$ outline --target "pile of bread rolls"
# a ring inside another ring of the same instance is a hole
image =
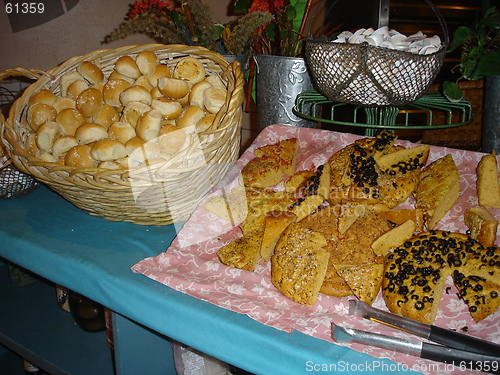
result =
[[[226,101],[227,88],[218,75],[208,73],[200,59],[186,56],[171,66],[161,62],[153,51],[143,51],[135,56],[122,56],[117,59],[110,74],[106,75],[97,65],[90,61],[82,61],[74,71],[67,72],[60,77],[59,92],[55,93],[47,89],[42,89],[32,95],[28,102],[27,121],[34,133],[28,137],[28,151],[41,160],[73,167],[95,167],[112,169],[138,167],[168,160],[175,154],[189,145],[190,134],[197,133],[216,128],[215,117]]]

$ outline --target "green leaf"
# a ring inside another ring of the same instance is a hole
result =
[[[460,46],[468,39],[472,36],[472,32],[470,28],[466,26],[461,26],[456,29],[456,30],[454,34],[453,40],[451,45],[447,52],[451,52],[455,49]]]
[[[296,13],[292,20],[292,26],[293,30],[297,33],[299,32],[302,22],[307,4],[308,0],[290,0],[290,5],[294,7],[296,12]]]
[[[480,58],[477,65],[476,74],[477,75],[483,76],[500,75],[500,51],[494,51],[487,54]]]
[[[250,8],[251,6],[251,1],[249,0],[236,0],[234,3],[234,13],[237,14],[246,14]]]
[[[447,81],[443,81],[443,95],[451,102],[459,102],[462,98],[462,92],[458,84],[454,82]]]
[[[297,12],[294,6],[290,5],[287,5],[284,10],[283,13],[283,21],[288,23],[289,22],[293,22],[297,15]]]
[[[216,39],[220,39],[222,37],[222,33],[225,29],[225,26],[219,23],[215,24],[214,25],[215,35]]]

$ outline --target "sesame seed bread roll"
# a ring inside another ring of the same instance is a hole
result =
[[[172,120],[178,118],[182,112],[182,105],[177,101],[172,100],[167,98],[161,98],[157,99],[153,99],[152,104],[152,108],[161,112],[163,120]]]
[[[171,69],[168,65],[164,64],[158,64],[158,65],[154,67],[154,68],[148,75],[148,79],[151,85],[154,87],[158,86],[158,79],[162,77],[172,77],[173,73]]]
[[[102,126],[98,124],[94,123],[85,123],[78,127],[75,133],[75,138],[79,144],[89,144],[108,137],[108,133],[106,129]]]
[[[100,110],[103,103],[102,92],[95,88],[88,88],[80,93],[76,100],[76,108],[81,112],[83,116],[87,118],[91,118],[97,114]]]
[[[150,92],[153,100],[154,99],[159,99],[164,97],[160,90],[159,90],[158,86],[154,87],[150,90]]]
[[[196,127],[195,131],[199,133],[207,130],[213,126],[216,116],[215,114],[207,114],[196,123]]]
[[[114,70],[123,75],[131,78],[136,79],[142,74],[137,64],[132,57],[128,56],[121,56],[115,63]]]
[[[99,161],[106,161],[117,160],[127,156],[126,148],[122,143],[114,139],[106,138],[98,141],[93,144],[91,150],[91,155],[94,160]]]
[[[155,53],[151,51],[141,51],[137,56],[135,60],[138,67],[141,73],[146,76],[156,67],[157,63],[157,57]]]
[[[145,88],[149,91],[153,90],[153,86],[151,85],[147,76],[142,75],[135,81],[134,85],[141,86]]]
[[[120,121],[124,121],[128,122],[131,126],[135,128],[139,119],[148,111],[152,110],[152,107],[144,103],[138,102],[131,102],[124,107]]]
[[[71,148],[67,153],[64,159],[64,163],[66,166],[77,167],[87,167],[87,168],[95,166],[95,160],[91,156],[91,147],[88,145],[78,145]]]
[[[85,123],[85,119],[83,115],[76,109],[72,108],[67,108],[58,113],[55,120],[62,128],[64,134],[72,135],[74,136],[78,127]]]
[[[80,93],[89,88],[89,86],[87,82],[82,79],[83,80],[77,80],[72,83],[68,86],[66,96],[72,99],[76,100],[80,94]]]
[[[160,77],[158,80],[158,87],[161,93],[166,97],[172,99],[179,99],[183,98],[188,95],[190,90],[190,86],[188,82],[184,80],[175,78],[167,77]]]
[[[152,100],[150,92],[144,86],[133,85],[123,91],[120,95],[120,103],[124,106],[131,102],[140,102],[145,104],[150,105]]]
[[[189,105],[183,109],[181,116],[177,119],[176,124],[179,128],[192,128],[193,131],[197,123],[205,116],[205,112],[199,107],[193,105]]]
[[[161,149],[159,143],[154,141],[144,142],[138,138],[138,140],[134,138],[128,142],[126,148],[128,151],[129,158],[128,159],[128,166],[132,168],[136,168],[142,165],[145,160],[152,160],[160,157],[161,153]],[[142,143],[139,142],[142,141]]]
[[[190,57],[187,57],[180,60],[177,64],[174,70],[173,74],[174,78],[186,80],[194,84],[201,81],[205,79],[206,71],[204,66],[199,59],[194,58]]]
[[[227,94],[227,90],[219,88],[213,86],[206,89],[203,94],[204,104],[205,108],[211,113],[215,114],[220,110],[225,103]]]
[[[24,144],[24,149],[31,155],[36,155],[36,154],[39,150],[37,145],[36,142],[36,133],[29,133],[27,137]]]
[[[120,73],[115,70],[113,70],[108,77],[108,80],[114,80],[118,79],[123,80],[127,82],[131,85],[132,85],[135,83],[135,79],[127,76]]]
[[[103,99],[105,103],[114,107],[121,107],[120,94],[126,89],[132,86],[130,83],[122,79],[109,79],[104,86],[103,91]]]
[[[102,125],[106,130],[110,125],[119,120],[120,116],[116,108],[105,103],[103,103],[98,113],[92,118],[92,122]]]
[[[78,145],[78,143],[75,137],[70,135],[64,135],[64,136],[57,138],[54,142],[52,148],[52,155],[56,158],[58,159],[64,156],[73,147]]]
[[[93,63],[89,61],[83,61],[78,65],[77,70],[83,77],[87,81],[92,85],[96,85],[104,80],[104,75],[101,69]]]
[[[160,128],[158,142],[162,152],[166,154],[171,155],[178,151],[185,143],[187,138],[187,135],[184,129],[181,129],[176,126],[172,125],[165,125]]]
[[[161,127],[161,122],[162,118],[161,113],[157,110],[152,110],[145,113],[139,120],[136,127],[136,133],[139,138],[146,142],[157,138]]]
[[[49,90],[45,89],[41,89],[34,94],[29,98],[28,105],[30,107],[35,104],[38,103],[42,103],[46,104],[50,106],[54,106],[55,102],[56,102],[57,98],[55,94]]]
[[[39,126],[45,122],[50,121],[54,121],[57,115],[55,108],[49,105],[42,103],[37,103],[30,107],[29,106],[27,117],[28,122],[31,129],[36,132]]]
[[[39,149],[46,152],[52,152],[53,144],[55,139],[61,135],[62,130],[60,126],[57,122],[51,121],[47,121],[39,126],[36,132],[36,142]]]
[[[109,138],[117,140],[124,144],[125,144],[131,139],[135,137],[136,135],[135,129],[128,122],[120,121],[116,122],[110,126],[107,133]]]
[[[60,86],[61,96],[64,97],[68,96],[67,94],[67,90],[70,85],[74,82],[78,80],[82,80],[84,79],[82,75],[77,71],[70,71],[65,73],[60,77],[59,82]]]
[[[212,87],[211,83],[205,80],[204,80],[193,85],[190,91],[189,96],[189,104],[198,106],[199,107],[203,109],[205,108],[204,101],[204,92],[207,88]]]
[[[57,114],[58,113],[62,110],[68,108],[76,108],[76,101],[73,99],[66,97],[58,97],[56,101],[53,106],[56,110]]]

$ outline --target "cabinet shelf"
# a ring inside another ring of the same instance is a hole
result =
[[[92,374],[113,375],[113,364],[111,354],[106,343],[105,332],[90,333],[84,331],[78,327],[70,314],[60,309],[57,304],[54,284],[42,279],[38,279],[34,283],[20,287],[14,286],[9,282],[8,265],[0,260],[0,344],[32,362],[52,375],[85,375]],[[5,357],[1,356],[0,361]]]

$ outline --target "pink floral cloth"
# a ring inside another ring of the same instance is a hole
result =
[[[205,209],[204,200],[185,224],[167,250],[157,256],[144,259],[133,266],[132,270],[174,289],[229,310],[244,314],[261,323],[288,332],[294,330],[333,343],[331,336],[331,321],[339,325],[399,337],[417,339],[405,333],[348,314],[349,300],[354,297],[334,297],[320,294],[315,306],[303,306],[287,298],[275,289],[270,280],[270,264],[261,262],[253,273],[225,266],[217,258],[217,249],[241,235],[239,229]],[[274,125],[265,128],[209,197],[220,194],[222,189],[228,192],[238,184],[238,177],[242,168],[254,155],[252,151],[266,144],[272,144],[284,139],[295,137],[299,139],[297,170],[308,169],[325,163],[332,154],[362,136],[323,130]],[[470,151],[431,146],[429,163],[451,153],[461,173],[461,196],[453,208],[435,228],[464,233],[467,229],[463,222],[463,214],[468,207],[477,206],[476,185],[476,165],[484,154]],[[435,324],[448,329],[459,331],[500,344],[500,310],[478,324],[473,321],[464,303],[457,296],[457,291],[451,279],[448,279]],[[348,344],[352,349],[379,358],[386,358],[410,368],[416,368],[423,373],[436,373],[432,362],[411,356],[360,344]],[[385,304],[380,294],[372,306],[386,310]],[[399,139],[397,143],[409,148],[416,145]],[[412,208],[412,197],[399,208]],[[500,220],[500,210],[491,210],[495,217]],[[456,373],[465,374],[456,367]]]

